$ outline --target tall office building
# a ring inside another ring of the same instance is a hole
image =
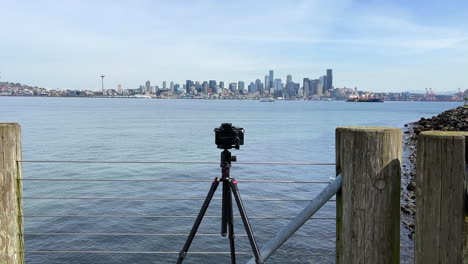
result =
[[[269,87],[269,76],[267,75],[265,75],[264,82],[265,90],[268,90],[270,88],[272,87]]]
[[[326,82],[326,76],[321,76],[320,78],[319,76],[320,84],[321,84],[323,88],[322,90],[322,94],[326,93],[325,92]]]
[[[212,93],[216,93],[217,89],[216,91],[216,87],[217,85],[216,80],[209,80],[208,85],[209,88],[211,89]]]
[[[209,80],[209,88],[215,88],[217,84],[216,81],[217,80]]]
[[[257,92],[257,88],[254,82],[251,82],[248,86],[248,91],[251,95],[252,94]]]
[[[210,88],[208,83],[207,81],[203,81],[202,85],[201,86],[201,91],[204,93],[208,93],[209,88]]]
[[[300,94],[300,87],[301,87],[300,83],[294,83],[295,96],[302,96],[302,94]]]
[[[326,92],[327,84],[327,76],[325,75],[320,78],[323,79],[324,94]]]
[[[258,87],[257,85],[257,89],[258,91],[261,95],[265,95],[266,93],[264,86],[263,82],[262,84],[261,82]]]
[[[193,81],[190,80],[186,80],[186,82],[185,89],[187,93],[190,92],[191,88],[194,84]]]
[[[319,80],[317,80],[315,92],[316,95],[321,96],[323,95],[323,86]]]
[[[273,85],[273,87],[275,91],[282,90],[282,83],[280,78],[276,79],[275,78]]]
[[[315,93],[315,80],[313,79],[309,79],[309,90],[308,92],[309,96],[313,96]]]
[[[220,81],[219,86],[219,87],[224,89],[225,88],[225,84],[224,81]]]
[[[327,69],[326,74],[326,85],[325,90],[328,91],[332,89],[333,87],[333,82],[332,69]]]
[[[243,92],[245,87],[244,86],[244,82],[243,81],[239,81],[238,84],[238,90],[242,92]]]
[[[323,93],[323,86],[321,83],[320,79],[312,79],[310,80],[309,81],[309,95],[316,95],[321,96]]]
[[[308,98],[309,94],[309,78],[304,78],[303,81],[303,89],[302,93],[304,98]]]
[[[283,85],[280,78],[276,78],[278,79],[274,79],[273,83],[273,87],[272,92],[274,95],[274,96],[279,97],[284,96],[283,91]]]
[[[162,89],[167,89],[167,85],[166,81],[163,81],[162,85]]]
[[[236,92],[237,88],[237,83],[233,82],[234,83],[230,83],[229,86],[229,90],[232,92]]]
[[[147,80],[145,84],[146,92],[150,92],[150,87],[151,89],[150,83],[149,79],[148,82]]]
[[[287,95],[285,96],[288,98],[293,98],[295,97],[294,84],[292,81],[292,75],[288,74],[286,78],[286,83],[284,87],[283,96]]]
[[[285,92],[288,98],[294,98],[296,94],[295,87],[295,86],[294,82],[290,81],[286,83]]]
[[[273,70],[270,70],[269,73],[269,88],[273,88],[274,74]]]
[[[201,88],[201,83],[198,81],[197,80],[194,84],[195,89],[200,90]]]
[[[262,94],[264,93],[263,88],[263,84],[260,79],[257,79],[255,80],[256,92],[260,92],[258,93]]]
[[[309,81],[309,87],[310,95],[322,95],[323,91],[323,87],[320,81],[320,79],[313,79]]]
[[[175,89],[174,84],[174,83],[172,80],[170,83],[170,90],[173,91],[174,91],[174,87]]]

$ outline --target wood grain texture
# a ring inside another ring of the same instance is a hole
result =
[[[24,259],[23,255],[24,247],[23,239],[20,235],[23,231],[23,226],[22,219],[18,216],[22,214],[22,204],[20,198],[22,189],[20,180],[21,176],[21,169],[20,164],[16,161],[21,160],[21,143],[20,128],[19,124],[5,123],[0,123],[0,215],[0,264],[17,264],[24,263]]]
[[[341,191],[337,198],[337,263],[399,263],[400,200],[401,165],[402,147],[402,133],[400,129],[381,127],[341,127],[336,129],[336,151],[337,173],[341,171],[343,181]]]
[[[340,254],[342,254],[343,249],[342,244],[341,234],[342,230],[342,211],[343,205],[342,188],[340,188],[336,195],[336,259],[335,263],[343,263]],[[341,145],[341,130],[337,129],[335,135],[335,151],[336,175],[338,175],[342,172],[341,169],[341,159],[340,155],[342,146]]]
[[[465,192],[465,206],[464,217],[463,236],[463,262],[464,264],[468,264],[468,220],[467,205],[466,203],[467,199],[467,195]],[[466,188],[466,182],[465,184],[465,190]],[[466,157],[466,153],[465,151],[465,155]],[[468,144],[464,144],[467,145],[468,145]]]
[[[415,235],[415,263],[463,263],[464,228],[465,190],[465,133],[455,132],[426,131],[421,133],[418,137],[418,152],[416,186],[416,212]]]

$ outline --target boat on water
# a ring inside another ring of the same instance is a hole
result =
[[[263,98],[259,101],[262,102],[273,102],[276,100],[273,98]]]
[[[345,102],[384,102],[383,99],[378,98],[374,98],[358,97],[354,97],[352,98],[347,98],[349,99]]]
[[[130,96],[131,98],[146,99],[152,99],[152,97],[148,95],[139,94],[135,94],[137,95]]]

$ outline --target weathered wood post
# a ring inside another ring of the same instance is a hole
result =
[[[381,264],[390,263],[399,263],[400,245],[399,241],[400,223],[400,194],[402,143],[402,134],[401,129],[381,127],[338,127],[336,131],[336,154],[337,174],[341,172],[342,176],[342,189],[337,195],[337,263],[377,263]]]
[[[455,263],[463,263],[464,223],[465,193],[465,137],[466,133],[458,132],[426,131],[418,135],[416,190],[415,252],[415,263]]]
[[[20,264],[24,263],[24,245],[22,233],[23,233],[23,222],[20,216],[22,213],[22,203],[20,199],[22,190],[20,179],[21,177],[21,165],[16,161],[21,160],[21,146],[20,125],[12,123],[0,123],[0,214],[0,264]]]

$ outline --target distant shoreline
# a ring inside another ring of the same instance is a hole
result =
[[[208,100],[219,101],[223,100],[248,101],[259,101],[261,98],[214,98],[168,98],[154,97],[148,98],[142,97],[120,96],[45,96],[23,95],[0,95],[0,98],[5,97],[12,97],[35,98],[77,98],[100,99],[132,99],[143,100],[147,99],[158,100]],[[417,103],[422,102],[438,103],[442,102],[463,103],[462,101],[438,100],[427,101],[421,100],[387,100],[383,102],[413,102]],[[344,99],[314,100],[293,99],[279,99],[275,101],[300,101],[323,102],[346,102],[346,100]],[[349,102],[354,104],[358,103],[365,104],[369,104],[369,102]]]

